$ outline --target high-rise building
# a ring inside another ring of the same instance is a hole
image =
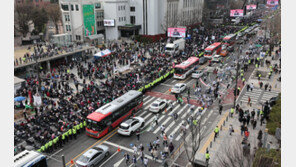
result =
[[[155,35],[164,34],[168,27],[186,26],[198,23],[200,23],[202,18],[203,0],[61,0],[59,1],[61,9],[64,27],[64,32],[71,34],[74,41],[82,41],[89,37],[94,38],[99,34],[103,34],[107,40],[113,40],[118,39],[121,37],[129,37],[140,34],[143,35]]]

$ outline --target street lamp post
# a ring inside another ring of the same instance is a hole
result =
[[[237,61],[236,67],[237,65],[236,72],[236,77],[235,75],[236,79],[236,80],[234,92],[234,98],[233,107],[234,109],[236,105],[237,91],[238,76],[239,68],[240,68],[239,59]]]

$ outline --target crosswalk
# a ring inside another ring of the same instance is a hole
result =
[[[251,103],[255,104],[256,103],[257,103],[262,92],[262,90],[260,89],[254,88],[253,91],[247,91],[243,96],[240,101],[240,102],[247,103],[248,103],[248,99],[250,96],[251,100]]]
[[[274,97],[278,96],[279,92],[273,91],[264,91],[261,99],[260,102],[263,103],[269,100],[273,97]]]
[[[244,94],[240,100],[240,102],[244,103],[248,103],[248,99],[250,96],[251,102],[252,104],[263,103],[267,101],[268,100],[270,100],[270,98],[275,97],[280,93],[276,91],[265,91],[264,89],[254,88],[253,91],[248,91]]]
[[[181,138],[181,128],[182,122],[186,122],[185,120],[191,115],[196,117],[198,113],[198,107],[194,105],[194,110],[190,112],[190,107],[192,106],[188,104],[184,104],[180,105],[175,101],[171,100],[167,100],[167,103],[172,103],[173,106],[171,110],[163,111],[159,112],[158,122],[158,126],[156,126],[154,121],[156,112],[155,114],[149,111],[149,105],[153,103],[155,101],[162,98],[150,96],[144,96],[144,103],[142,112],[137,113],[136,116],[139,116],[145,119],[145,125],[143,129],[149,132],[158,135],[162,134],[161,133],[161,125],[165,125],[165,132],[167,136],[173,135],[174,140],[179,141]],[[172,114],[177,113],[178,117],[179,118],[175,121]],[[201,113],[203,114],[207,112],[206,109]],[[187,124],[186,126],[187,130],[189,128],[189,124]],[[198,116],[197,118],[198,120],[202,117]]]

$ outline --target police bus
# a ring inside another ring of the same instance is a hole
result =
[[[47,161],[46,156],[38,152],[33,150],[29,151],[27,150],[25,150],[21,152],[14,156],[14,167],[47,167]]]
[[[109,132],[110,132],[122,122],[122,121],[131,116],[139,110],[140,110],[143,104],[143,94],[140,92],[135,90],[131,90],[109,103],[106,104],[87,116],[87,121],[86,134],[89,136],[96,138],[100,138],[107,134]]]

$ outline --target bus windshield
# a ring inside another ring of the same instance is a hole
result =
[[[212,51],[210,50],[205,50],[205,53],[208,54],[212,54]]]
[[[87,128],[90,129],[94,130],[95,131],[101,131],[105,129],[105,125],[104,125],[100,122],[98,122],[88,119],[87,124]]]
[[[185,73],[187,71],[180,68],[175,68],[175,74],[180,74],[180,75]]]

